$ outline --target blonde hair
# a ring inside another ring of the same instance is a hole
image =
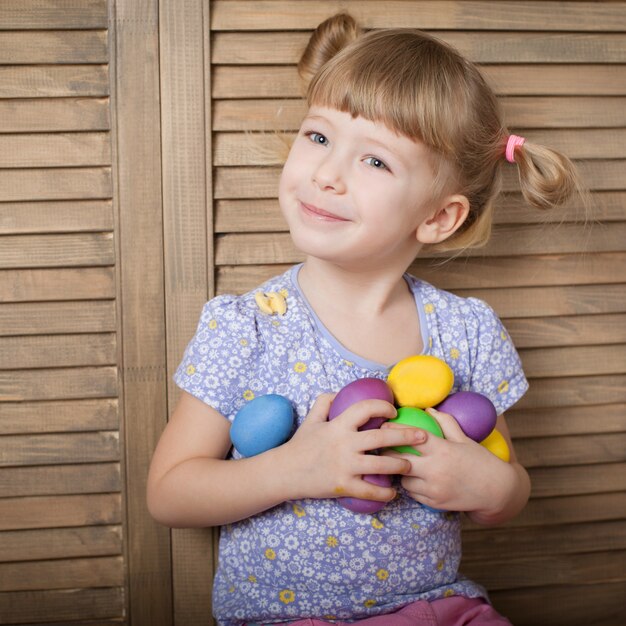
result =
[[[353,18],[344,12],[321,23],[313,34],[298,64],[299,73],[307,86],[306,97],[309,105],[324,106],[383,123],[390,129],[429,146],[435,179],[432,200],[451,192],[463,194],[469,199],[470,211],[465,222],[450,239],[437,246],[439,250],[455,250],[484,245],[489,238],[495,199],[501,189],[501,171],[509,132],[504,126],[498,100],[476,66],[447,44],[423,32],[413,29],[384,29],[363,33]],[[543,146],[527,142],[515,149],[521,189],[527,203],[542,209],[550,208],[565,201],[579,185],[575,168],[568,158]]]

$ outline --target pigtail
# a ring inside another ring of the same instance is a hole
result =
[[[320,24],[313,33],[305,50],[297,66],[299,74],[307,87],[311,80],[323,65],[347,45],[360,36],[361,30],[357,22],[348,13],[339,13],[329,18]]]
[[[581,192],[582,187],[576,167],[565,155],[541,145],[525,141],[524,143],[516,145],[514,149],[513,159],[518,168],[521,191],[526,201],[531,205],[540,209],[548,209],[562,204],[576,192]]]

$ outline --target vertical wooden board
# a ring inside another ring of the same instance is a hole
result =
[[[159,71],[158,0],[117,0],[113,20],[115,31],[114,125],[116,132],[115,168],[116,179],[120,258],[119,295],[121,299],[119,330],[123,347],[123,433],[125,444],[125,539],[127,564],[128,618],[130,623],[157,626],[171,626],[172,608],[169,532],[151,519],[145,505],[146,478],[152,453],[166,420],[165,333],[163,282]]]
[[[165,299],[169,412],[173,409],[179,394],[171,378],[187,343],[194,333],[202,306],[208,297],[208,277],[207,236],[207,216],[211,212],[206,200],[210,195],[207,158],[210,154],[210,134],[207,130],[209,106],[205,101],[205,83],[210,80],[207,46],[208,3],[198,0],[181,0],[179,3],[160,3],[161,100],[163,156],[163,192]],[[172,559],[174,622],[175,626],[200,626],[211,622],[212,547],[210,530],[174,530],[172,534]]]

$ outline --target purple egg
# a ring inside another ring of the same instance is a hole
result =
[[[469,391],[460,391],[450,395],[435,408],[454,417],[465,434],[473,440],[479,442],[486,438],[494,428],[497,420],[497,412],[491,401],[484,395]]]
[[[338,498],[340,504],[351,511],[356,513],[371,514],[380,510],[386,506],[387,502],[383,502],[372,500],[348,497]],[[368,474],[363,476],[364,480],[373,484],[384,487],[391,487],[391,477],[388,475]]]
[[[378,399],[387,401],[393,405],[393,394],[390,388],[385,381],[374,378],[364,378],[353,381],[341,389],[335,397],[330,408],[328,419],[332,420],[353,404],[359,401],[369,399]],[[386,418],[378,417],[373,417],[365,424],[358,429],[361,430],[366,430],[378,428],[386,421]]]

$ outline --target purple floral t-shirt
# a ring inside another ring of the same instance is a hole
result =
[[[485,597],[484,589],[458,574],[461,551],[459,514],[437,513],[418,504],[399,487],[399,497],[374,515],[352,513],[332,499],[291,501],[237,523],[222,527],[218,565],[212,602],[220,626],[238,626],[245,623],[281,623],[303,618],[354,620],[390,612],[416,600],[432,600],[447,596]],[[205,304],[196,332],[175,375],[175,382],[184,390],[212,406],[232,421],[240,407],[261,394],[282,394],[292,402],[300,425],[320,393],[337,391],[353,380],[365,377],[387,378],[389,367],[363,359],[344,348],[319,321],[298,287],[297,276],[300,266],[296,266],[244,296],[222,295]],[[529,387],[517,353],[507,333],[492,309],[481,300],[459,297],[406,274],[405,279],[415,297],[425,352],[445,360],[455,373],[454,391],[473,390],[490,397],[500,415],[515,403]],[[258,292],[277,292],[286,299],[286,313],[270,315],[261,311],[254,296]],[[238,452],[232,449],[230,458],[239,458]]]

